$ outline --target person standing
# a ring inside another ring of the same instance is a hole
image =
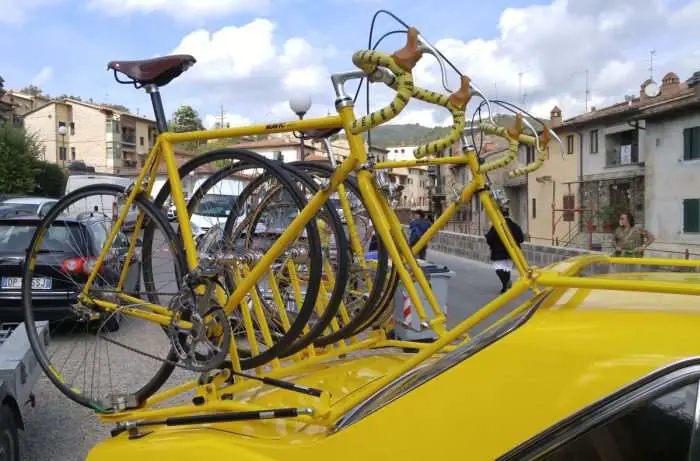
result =
[[[410,233],[409,244],[412,248],[431,226],[431,222],[426,218],[425,213],[421,210],[414,210],[414,219],[409,224]],[[427,253],[427,245],[416,255],[420,259],[425,260]]]
[[[650,232],[640,227],[635,227],[634,215],[624,213],[619,216],[619,226],[615,231],[613,235],[613,243],[615,250],[614,256],[631,257],[643,257],[645,249],[654,242],[655,238]]]
[[[491,251],[491,258],[495,272],[502,284],[502,288],[500,293],[504,293],[512,286],[511,277],[511,273],[513,269],[513,262],[498,234],[493,224],[485,236],[485,237]],[[508,209],[503,207],[502,211],[507,225],[519,248],[524,240],[524,235],[521,227],[510,218]]]

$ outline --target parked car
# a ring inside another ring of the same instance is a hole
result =
[[[697,444],[700,439],[699,383],[700,379],[700,304],[698,296],[603,290],[592,288],[555,288],[534,296],[522,310],[491,330],[484,330],[455,350],[412,367],[354,406],[343,407],[348,398],[385,376],[389,370],[415,355],[398,352],[303,361],[285,377],[279,373],[274,377],[328,392],[330,410],[341,410],[330,419],[278,419],[177,426],[149,426],[137,435],[127,431],[105,441],[90,452],[88,461],[128,459],[132,461],[209,459],[268,460],[468,460],[614,461],[619,460],[698,460]],[[259,383],[245,388],[245,402],[257,409],[323,408],[319,398]],[[604,277],[695,285],[700,284],[700,274],[678,273],[616,273]]]
[[[25,212],[39,216],[45,216],[54,204],[58,201],[57,199],[40,197],[17,197],[8,199],[0,203],[0,206],[5,205],[11,205],[16,207],[16,209]]]
[[[73,314],[72,305],[76,303],[80,283],[86,280],[90,270],[106,241],[112,224],[107,216],[88,214],[77,217],[63,217],[51,226],[44,240],[42,250],[37,260],[37,272],[44,276],[35,278],[32,282],[35,318],[39,320],[54,320],[63,319]],[[39,222],[40,217],[16,217],[0,219],[0,321],[21,321],[23,317],[21,301],[22,267],[28,246]],[[129,240],[123,233],[119,233],[98,282],[116,287],[121,269],[122,259],[128,250]],[[140,261],[136,255],[131,263],[125,286],[125,292],[136,294],[140,291]],[[107,328],[115,329],[119,325],[112,322]]]
[[[82,187],[95,184],[113,184],[127,188],[131,183],[133,179],[128,177],[124,177],[98,174],[78,174],[69,176],[66,184],[65,193],[67,194]],[[95,196],[95,200],[91,202],[87,199],[80,201],[80,205],[81,209],[77,209],[78,205],[74,205],[70,211],[76,214],[83,212],[92,212],[97,211],[101,213],[110,214],[114,220],[117,218],[118,211],[123,202],[112,200],[104,200],[108,197],[100,197],[99,201]],[[139,212],[138,208],[132,205],[129,210],[122,226],[124,230],[129,231],[133,230],[136,224]]]

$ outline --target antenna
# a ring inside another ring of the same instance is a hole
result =
[[[224,109],[222,104],[220,107],[220,128],[224,128]]]
[[[585,71],[585,80],[586,84],[585,93],[585,112],[588,112],[588,105],[590,97],[589,76],[589,71],[587,68]]]
[[[653,79],[653,60],[656,53],[656,52],[653,48],[650,52],[649,67],[648,69],[650,74],[649,73],[649,77],[652,81]]]

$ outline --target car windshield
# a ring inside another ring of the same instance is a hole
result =
[[[6,218],[14,216],[19,216],[36,214],[37,210],[37,205],[31,204],[24,204],[4,203],[0,205],[0,218]]]
[[[233,209],[237,199],[237,196],[229,195],[206,194],[202,199],[195,209],[194,213],[199,215],[211,217],[227,217]]]
[[[339,420],[334,429],[337,431],[354,423],[367,416],[405,394],[477,353],[516,329],[526,321],[546,297],[546,292],[531,299],[529,308],[524,309],[516,315],[498,325],[484,331],[467,343],[454,351],[435,361],[423,364],[400,377],[380,390],[367,400],[356,407]]]
[[[55,222],[49,229],[48,233],[44,238],[42,250],[46,252],[85,253],[86,243],[84,235],[77,223]],[[0,253],[12,253],[23,252],[30,244],[36,229],[36,224],[24,222],[20,222],[14,223],[5,221],[0,223]]]

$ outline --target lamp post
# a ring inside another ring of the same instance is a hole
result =
[[[66,125],[62,125],[58,127],[58,134],[61,136],[62,140],[62,146],[61,146],[64,153],[64,155],[68,156],[65,152],[65,136],[67,132]],[[60,153],[59,156],[60,161],[61,159],[62,164],[65,164],[65,158],[63,159],[60,158]]]
[[[308,111],[312,104],[311,98],[307,95],[302,95],[289,99],[289,105],[290,109],[302,120],[304,116]],[[304,135],[303,130],[300,134],[300,160],[304,161]]]

